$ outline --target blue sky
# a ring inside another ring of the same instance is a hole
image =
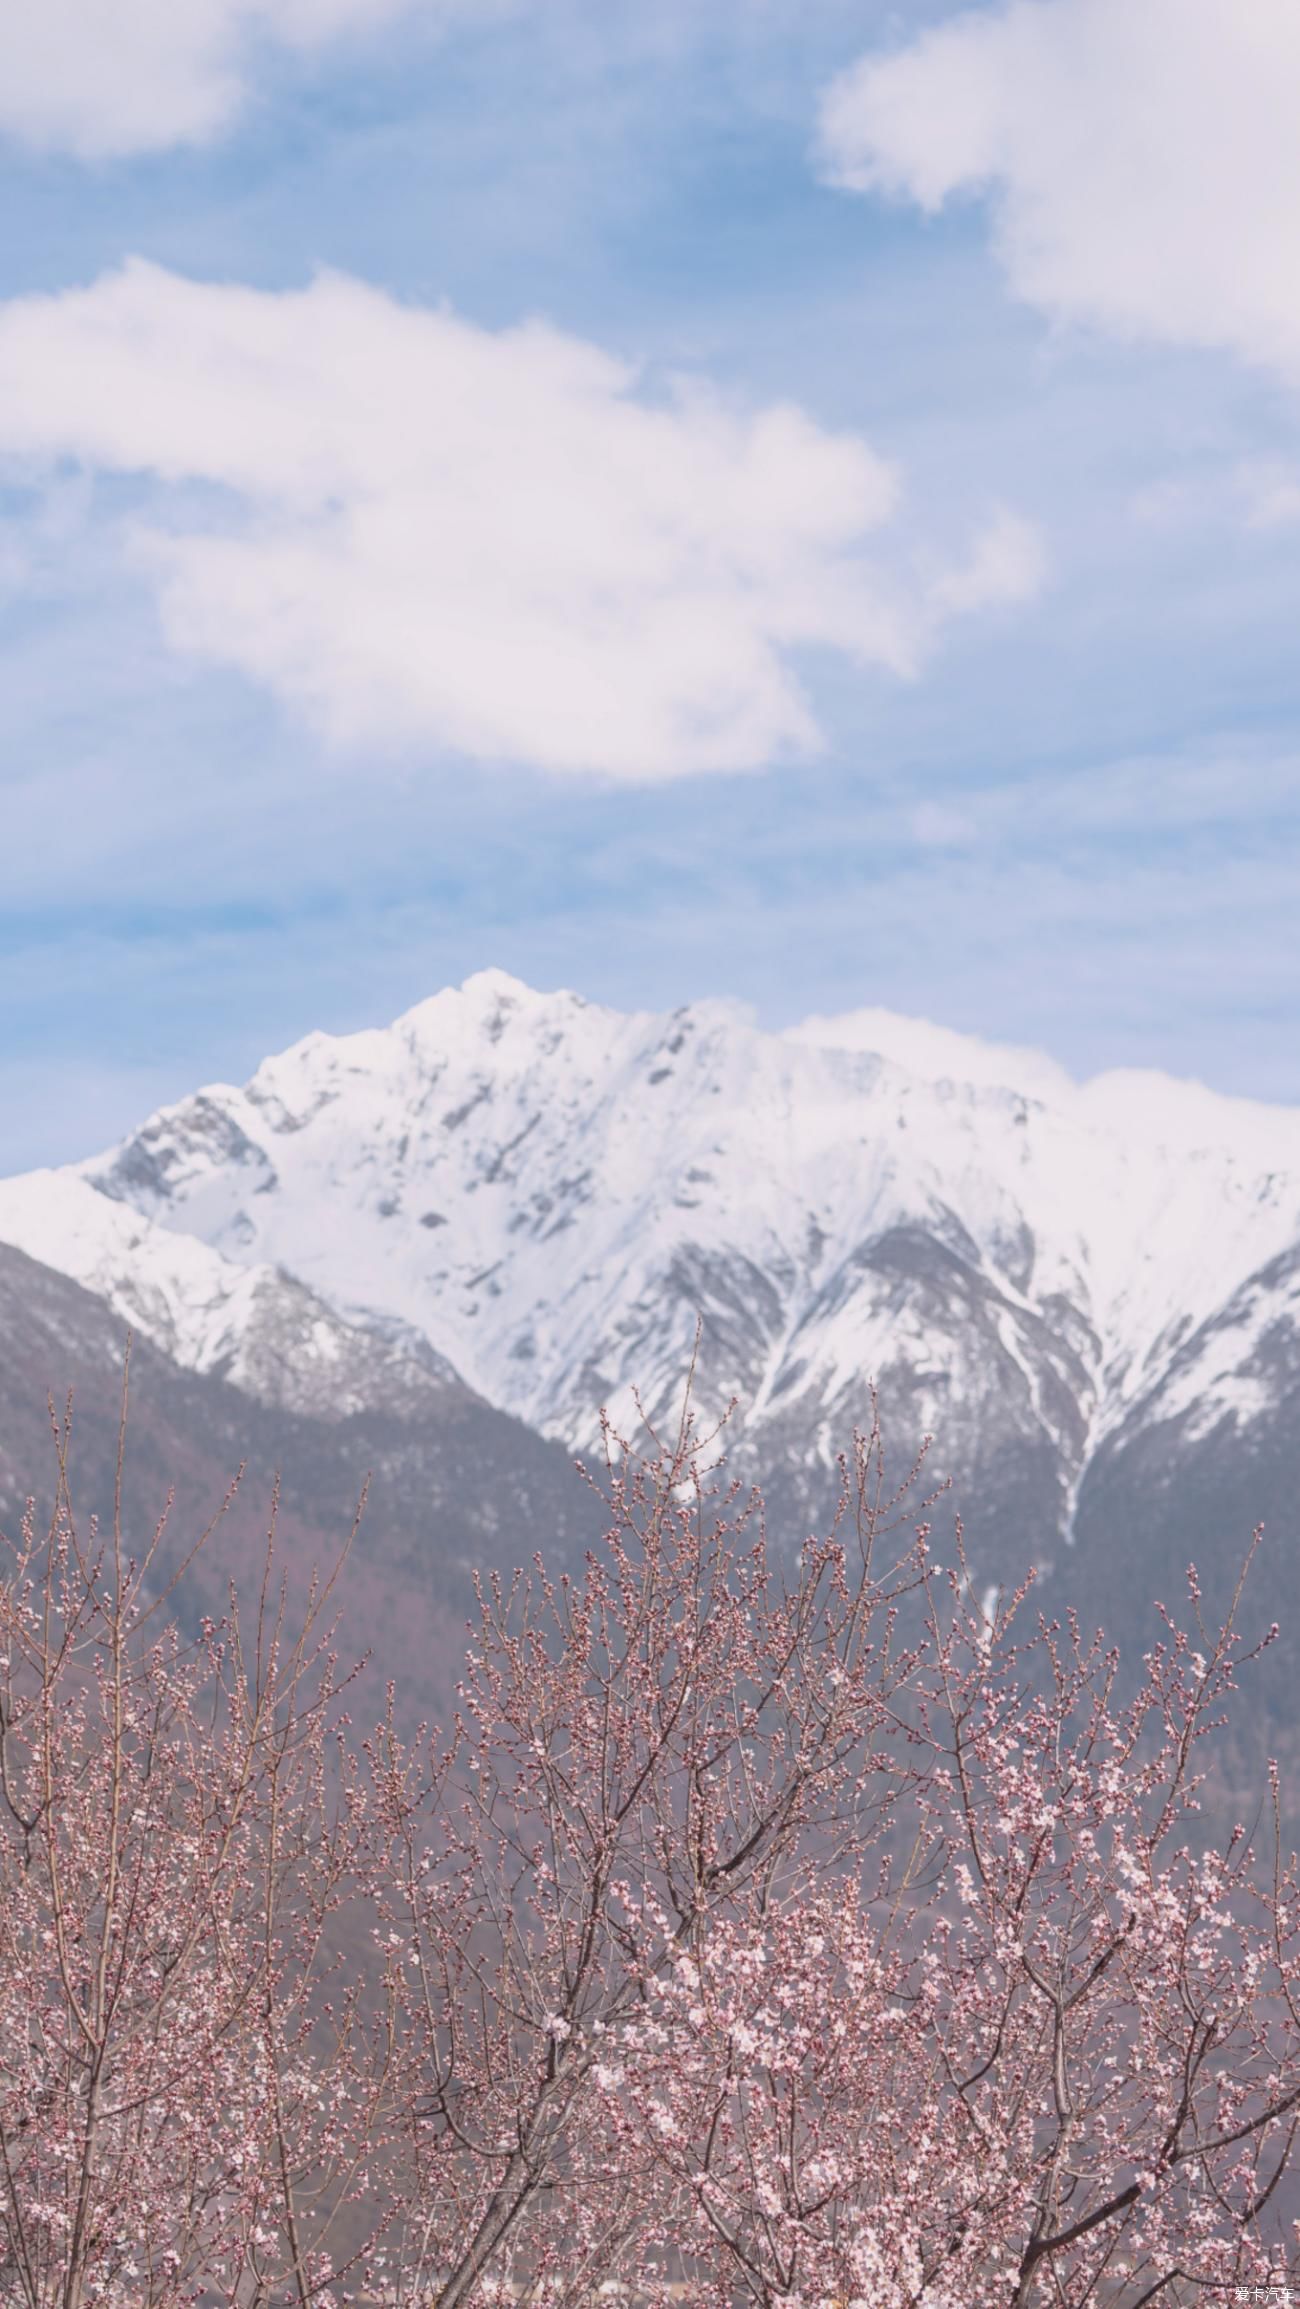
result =
[[[1300,237],[1300,180],[1289,153],[1300,49],[1290,8],[1258,0],[1249,44],[1220,0],[1021,0],[970,10],[826,0],[477,0],[174,0],[194,52],[154,54],[158,10],[124,0],[108,83],[90,0],[51,0],[56,48],[6,56],[30,34],[0,27],[0,835],[0,1168],[77,1156],[200,1080],[235,1077],[303,1031],[374,1023],[488,962],[630,1006],[730,992],[771,1023],[874,1003],[1049,1050],[1074,1070],[1155,1065],[1253,1096],[1300,1099],[1300,352],[1289,311]]]

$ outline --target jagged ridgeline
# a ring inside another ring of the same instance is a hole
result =
[[[1122,1636],[1151,1632],[1150,1598],[1180,1599],[1184,1565],[1195,1557],[1217,1615],[1256,1521],[1269,1526],[1247,1620],[1300,1617],[1295,1505],[1300,1488],[1300,1114],[1218,1098],[1194,1085],[1119,1073],[1078,1088],[1048,1062],[875,1012],[768,1035],[726,1003],[631,1017],[487,972],[420,1005],[383,1031],[306,1038],[238,1088],[212,1086],[151,1118],[120,1146],[77,1167],[0,1182],[0,1238],[27,1258],[5,1266],[6,1321],[13,1344],[0,1475],[11,1500],[31,1482],[16,1398],[98,1369],[128,1321],[154,1357],[139,1383],[215,1479],[218,1459],[281,1465],[306,1525],[338,1525],[365,1466],[377,1468],[370,1524],[414,1591],[457,1562],[518,1559],[521,1540],[579,1544],[590,1512],[562,1462],[592,1443],[602,1402],[627,1420],[634,1386],[653,1417],[677,1402],[700,1318],[697,1398],[706,1415],[739,1398],[728,1446],[733,1468],[763,1479],[775,1518],[794,1534],[829,1511],[837,1454],[878,1388],[886,1441],[900,1475],[923,1432],[935,1435],[926,1481],[952,1480],[934,1515],[940,1545],[960,1507],[974,1578],[993,1587],[1038,1564],[1044,1603],[1075,1600]],[[25,1293],[43,1308],[40,1354],[23,1352]],[[1280,1707],[1300,1652],[1293,1633],[1272,1676]]]

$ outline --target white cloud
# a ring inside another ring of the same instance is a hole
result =
[[[905,675],[915,671],[950,615],[1027,597],[1039,582],[1037,545],[1023,523],[999,513],[955,568],[897,535],[898,474],[855,435],[827,433],[791,405],[739,411],[698,385],[652,400],[632,370],[597,347],[537,322],[496,334],[330,274],[293,294],[195,284],[138,261],[87,289],[0,306],[0,452],[57,470],[62,463],[145,477],[155,513],[130,531],[130,552],[157,587],[166,634],[178,650],[244,671],[341,744],[432,742],[468,755],[635,778],[750,767],[816,745],[818,732],[789,653],[819,647]]]
[[[0,10],[0,131],[33,148],[65,151],[84,159],[111,158],[209,139],[226,129],[249,95],[258,44],[266,41],[304,51],[348,33],[365,32],[418,5],[426,13],[446,15],[465,0],[110,0],[3,0]]]
[[[1039,532],[1021,517],[1002,506],[990,519],[965,565],[939,574],[934,581],[934,599],[941,609],[953,614],[973,612],[998,602],[1029,598],[1040,589],[1045,575],[1045,556]]]
[[[1294,0],[1007,0],[1007,4],[956,15],[891,54],[869,54],[830,85],[821,112],[821,153],[828,174],[845,187],[903,197],[934,213],[955,195],[990,195],[995,209],[997,246],[1016,292],[1048,313],[1128,335],[1228,350],[1300,384],[1300,300],[1296,294],[1296,252],[1300,242],[1300,9]]]

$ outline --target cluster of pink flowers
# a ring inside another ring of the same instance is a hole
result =
[[[1286,2283],[1300,2246],[1281,2209],[1300,2117],[1300,1886],[1275,1833],[1262,1853],[1238,1830],[1211,1842],[1197,1801],[1201,1759],[1242,1661],[1233,1627],[1197,1650],[1171,1620],[1121,1702],[1114,1656],[1034,1617],[1024,1595],[987,1623],[960,1577],[936,1571],[908,1484],[888,1493],[878,1436],[858,1444],[835,1531],[791,1554],[768,1544],[758,1503],[718,1492],[689,1423],[639,1455],[608,1439],[608,1537],[578,1576],[488,1579],[451,1729],[403,1739],[396,1704],[370,1740],[353,1742],[316,1591],[297,1605],[269,1578],[254,1610],[189,1629],[158,1538],[132,1563],[120,1536],[79,1535],[64,1488],[49,1532],[24,1527],[0,1579],[0,2301],[32,2309],[179,2309],[182,2303],[542,2304],[565,2309],[624,2284],[646,2299],[791,2309],[1075,2309]]]

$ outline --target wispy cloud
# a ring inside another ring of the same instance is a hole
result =
[[[820,735],[795,669],[798,653],[819,648],[904,676],[917,670],[949,617],[1027,598],[1041,581],[1041,555],[1030,527],[1006,512],[948,555],[899,522],[901,478],[859,435],[827,432],[796,406],[738,407],[698,383],[651,395],[630,368],[596,345],[537,322],[495,333],[331,275],[294,294],[200,285],[139,262],[87,289],[0,308],[0,451],[55,469],[61,462],[144,477],[163,493],[130,529],[131,554],[157,587],[166,633],[177,650],[243,671],[340,745],[428,744],[471,757],[649,781],[704,770],[742,770],[816,747]]]
[[[1300,384],[1300,308],[1295,295],[1295,254],[1300,226],[1300,141],[1296,129],[1296,91],[1300,83],[1300,13],[1291,0],[1007,0],[1004,5],[962,12],[891,52],[870,53],[839,76],[824,95],[820,149],[826,174],[845,188],[903,197],[934,213],[957,194],[992,198],[998,251],[1017,294],[1054,316],[1182,345],[1222,348]]]
[[[1300,893],[1296,756],[1227,750],[1180,760],[1090,761],[1066,779],[1026,778],[919,810],[905,779],[882,791],[820,769],[823,806],[799,815],[782,812],[775,776],[736,791],[710,780],[691,793],[687,841],[679,792],[541,793],[534,780],[434,792],[414,782],[349,818],[337,787],[260,817],[242,795],[206,794],[168,859],[148,850],[154,809],[169,806],[162,783],[93,858],[65,862],[66,828],[103,805],[69,787],[49,790],[40,822],[59,885],[25,920],[11,902],[0,933],[0,1170],[80,1155],[202,1079],[243,1079],[263,1055],[316,1024],[338,1031],[384,1021],[439,985],[494,961],[541,985],[565,984],[626,1007],[668,1006],[707,992],[742,994],[769,1025],[870,1004],[1052,1052],[1079,1076],[1120,1064],[1159,1067],[1256,1096],[1300,1099],[1300,951],[1293,930]],[[229,863],[251,858],[259,888],[232,891]]]
[[[369,32],[408,12],[436,22],[467,10],[471,0],[113,0],[39,0],[39,5],[0,8],[0,133],[32,149],[68,153],[84,161],[112,159],[210,140],[228,128],[252,96],[260,53],[269,44],[289,51],[308,52],[347,35]],[[480,10],[501,0],[472,0]]]

